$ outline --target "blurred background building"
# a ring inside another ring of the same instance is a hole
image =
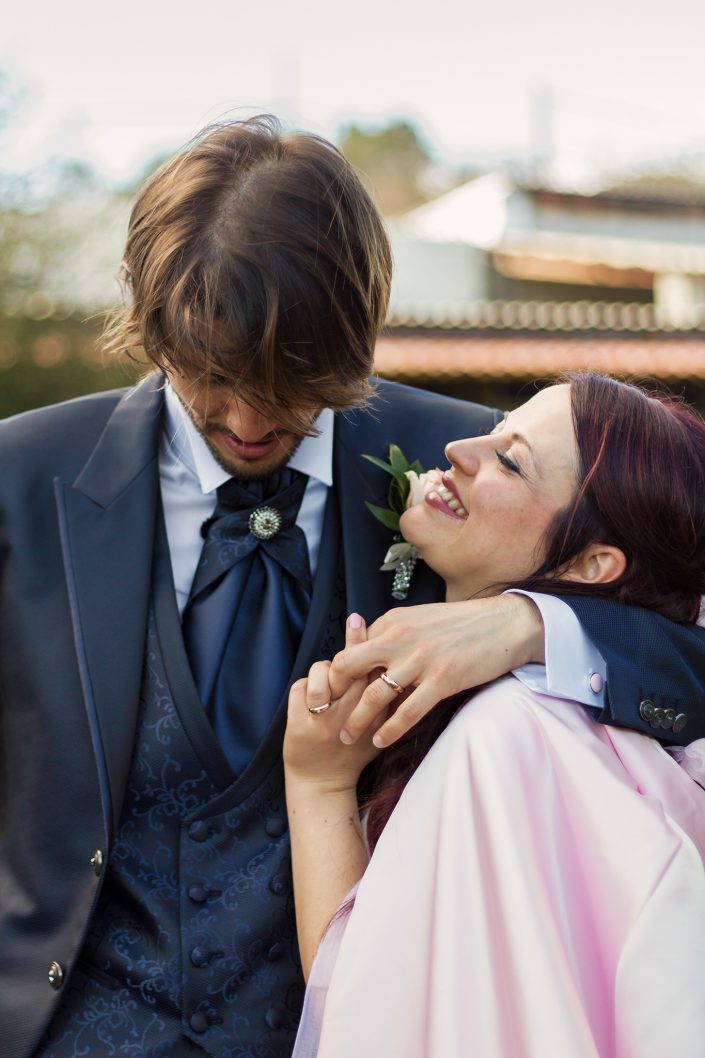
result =
[[[697,56],[705,9],[691,0],[672,0],[669,19],[653,18],[636,0],[596,0],[577,33],[552,0],[492,10],[448,0],[404,13],[364,0],[343,33],[325,20],[329,9],[312,0],[296,11],[276,4],[234,12],[223,0],[205,0],[198,18],[185,17],[156,0],[147,19],[134,0],[104,14],[109,23],[98,31],[83,0],[68,0],[69,10],[48,12],[39,35],[29,8],[14,12],[0,54],[0,415],[131,381],[139,372],[133,363],[105,362],[99,342],[105,315],[121,298],[117,276],[133,193],[158,163],[209,121],[272,109],[291,127],[309,128],[334,140],[359,169],[388,222],[396,262],[389,321],[377,347],[376,368],[383,376],[504,407],[523,399],[531,381],[586,367],[668,386],[705,409],[705,138],[698,112],[705,74]]]
[[[474,179],[391,221],[396,269],[388,332],[378,345],[377,364],[381,374],[504,405],[526,380],[587,368],[630,377],[655,379],[682,390],[701,404],[705,395],[705,184],[671,178],[642,178],[606,187],[591,194],[517,181],[505,172],[495,171]]]

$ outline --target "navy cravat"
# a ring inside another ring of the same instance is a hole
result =
[[[203,526],[204,544],[183,619],[184,639],[196,685],[223,750],[238,774],[244,771],[265,734],[288,683],[310,605],[311,576],[305,535],[295,522],[308,477],[287,467],[263,479],[248,482],[232,479],[218,489],[215,515]]]

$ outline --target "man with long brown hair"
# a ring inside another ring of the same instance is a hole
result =
[[[498,412],[370,379],[375,341],[386,314],[391,272],[390,248],[381,220],[353,169],[331,145],[311,135],[283,135],[273,119],[261,118],[211,129],[155,174],[133,207],[123,267],[129,298],[107,333],[107,348],[146,356],[155,370],[133,391],[103,394],[21,416],[0,427],[0,560],[2,564],[0,671],[2,742],[0,820],[0,1052],[18,1058],[63,1058],[112,1053],[140,1058],[287,1056],[293,1043],[303,991],[294,927],[281,753],[287,687],[318,658],[331,658],[342,645],[346,614],[358,610],[371,622],[389,607],[389,581],[377,571],[389,539],[363,505],[385,495],[385,475],[360,454],[383,456],[390,441],[429,466],[442,460],[444,441],[493,428]],[[361,665],[391,667],[395,678],[369,686],[377,708],[395,696],[395,681],[417,685],[414,713],[455,690],[492,678],[542,652],[542,626],[531,601],[508,598],[400,611],[371,628],[370,645],[337,663],[342,677]],[[674,630],[658,632],[681,662],[635,677],[629,659],[610,657],[609,680],[632,674],[626,701],[609,702],[595,685],[578,691],[608,718],[641,727],[639,679],[657,708],[689,693],[701,702],[702,641]],[[409,603],[434,603],[442,586],[426,569],[415,573]],[[458,638],[468,644],[467,663],[450,665]],[[703,734],[703,717],[692,707],[687,735]],[[584,617],[599,645],[599,621]],[[574,678],[586,684],[585,661]]]

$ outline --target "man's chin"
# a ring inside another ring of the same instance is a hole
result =
[[[272,452],[260,458],[249,459],[237,456],[209,438],[205,437],[206,442],[212,454],[220,466],[232,476],[244,480],[253,480],[265,477],[286,465],[289,459],[298,445],[292,440],[288,445],[284,444],[280,445]]]

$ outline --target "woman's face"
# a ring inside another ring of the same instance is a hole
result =
[[[545,389],[510,414],[487,436],[451,442],[445,449],[451,467],[436,485],[427,481],[424,500],[404,513],[400,525],[405,538],[417,547],[425,561],[446,581],[448,600],[498,593],[504,585],[533,573],[542,560],[542,539],[554,515],[571,502],[576,490],[578,458],[571,411],[569,385],[558,385]]]

